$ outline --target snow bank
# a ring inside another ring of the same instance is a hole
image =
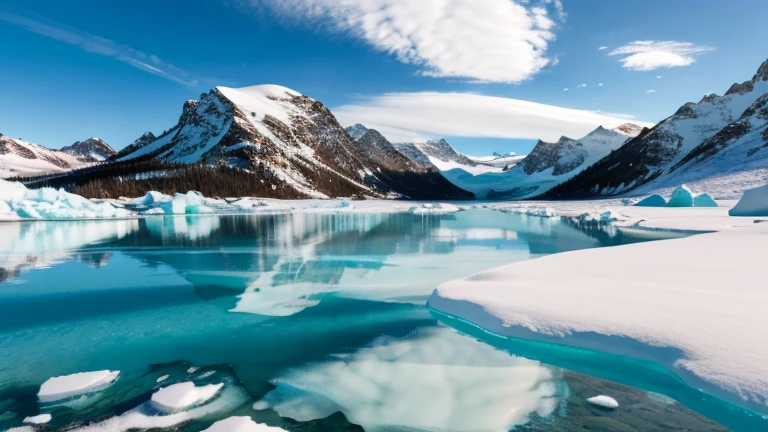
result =
[[[24,418],[23,423],[32,424],[44,424],[49,422],[52,418],[51,414],[40,414],[40,415],[28,417]]]
[[[597,396],[593,397],[587,399],[587,402],[599,406],[612,409],[618,408],[619,404],[614,398],[608,396],[602,395]]]
[[[281,428],[268,426],[264,424],[255,423],[250,417],[244,416],[240,416],[236,417],[231,417],[217,422],[202,432],[281,432],[279,431],[287,432],[286,430]]]
[[[470,430],[479,432],[509,430],[516,425],[526,423],[533,413],[547,417],[558,406],[557,383],[550,370],[536,361],[513,356],[446,328],[434,328],[415,333],[403,339],[383,337],[375,341],[371,346],[350,354],[335,356],[326,362],[293,370],[273,381],[277,388],[266,395],[259,407],[270,406],[282,416],[302,421],[324,418],[338,411],[343,412],[350,422],[361,425],[365,430]]]
[[[117,378],[120,372],[116,371],[103,370],[101,371],[78,373],[70,375],[51,378],[42,384],[37,395],[40,402],[51,402],[79,395],[102,390],[110,386]]]
[[[768,216],[768,184],[760,187],[755,188],[745,191],[742,197],[735,206],[729,212],[729,216],[751,216],[755,217],[764,216]]]
[[[460,211],[460,208],[452,204],[444,203],[425,203],[418,207],[411,208],[411,212],[415,214],[452,214]]]
[[[165,387],[160,389],[152,395],[151,400],[154,407],[159,410],[170,413],[186,409],[192,406],[201,404],[214,397],[223,386],[223,384],[209,385],[198,387],[192,382],[185,382]]]
[[[522,328],[546,340],[654,360],[670,369],[697,388],[707,387],[734,403],[765,411],[768,400],[768,349],[762,329],[768,328],[768,292],[764,278],[755,276],[765,265],[765,258],[768,254],[768,225],[751,224],[747,227],[679,239],[563,253],[516,263],[443,284],[436,289],[429,300],[430,307],[447,314],[459,317],[503,336],[519,335]],[[625,347],[621,344],[607,343],[597,347],[590,345],[590,338],[582,335],[589,332],[610,336],[621,336],[644,342],[647,346]],[[673,347],[681,352],[672,358],[649,347]]]
[[[667,201],[662,196],[657,194],[652,195],[647,197],[634,204],[635,206],[646,207],[667,207]]]
[[[78,195],[69,193],[61,189],[46,188],[30,190],[20,183],[0,180],[0,217],[15,219],[80,219],[125,217],[130,214],[123,209],[117,208],[108,203],[95,203]]]

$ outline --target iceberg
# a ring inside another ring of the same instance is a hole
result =
[[[657,194],[653,194],[645,198],[634,204],[635,206],[646,207],[667,207],[667,202],[661,195]]]
[[[706,193],[702,193],[694,197],[694,207],[718,207],[717,203],[710,195]]]
[[[51,414],[41,414],[36,416],[32,416],[24,418],[23,423],[30,424],[44,424],[49,423],[52,418]]]
[[[606,408],[613,409],[618,408],[619,404],[614,398],[608,396],[602,395],[598,396],[592,397],[587,399],[587,403],[588,402],[594,405],[600,406]]]
[[[218,421],[202,432],[283,432],[287,432],[286,430],[281,428],[268,426],[264,424],[255,423],[250,417],[244,416],[237,416]]]
[[[198,387],[192,382],[177,383],[160,389],[152,395],[151,400],[153,406],[160,411],[171,413],[183,410],[193,406],[198,405],[207,401],[215,396],[223,386],[223,384],[215,384]]]
[[[434,214],[438,215],[447,214],[452,214],[460,211],[460,208],[452,204],[442,203],[425,203],[418,207],[411,208],[411,212],[415,214]]]
[[[672,195],[667,205],[669,207],[694,207],[694,195],[692,191],[685,185],[681,185],[673,191]]]
[[[42,384],[37,395],[40,402],[53,402],[71,397],[102,390],[110,386],[116,380],[119,375],[119,371],[102,370],[101,371],[78,373],[70,375],[51,378]]]
[[[0,216],[18,219],[82,219],[105,218],[117,218],[129,216],[129,212],[105,202],[97,203],[86,199],[78,195],[69,193],[62,189],[45,188],[29,190],[22,183],[0,180]]]
[[[768,185],[763,186],[747,190],[746,190],[741,198],[736,205],[729,212],[729,216],[740,216],[763,217],[768,216]]]

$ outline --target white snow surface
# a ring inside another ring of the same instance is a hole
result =
[[[618,408],[619,404],[615,399],[609,396],[601,395],[596,396],[587,399],[588,402],[595,405],[600,406],[607,408],[613,409]]]
[[[254,422],[250,417],[244,416],[235,416],[217,422],[202,432],[281,432],[279,431],[287,432],[286,430],[278,427],[273,427]]]
[[[52,418],[51,414],[39,414],[41,415],[26,417],[23,419],[23,423],[32,424],[44,424],[49,422]]]
[[[625,206],[616,209],[616,227],[634,235],[652,229],[667,229],[717,232],[684,238],[562,253],[512,264],[440,285],[431,296],[429,303],[432,308],[479,325],[492,333],[508,335],[517,328],[524,328],[543,335],[562,337],[562,343],[581,343],[570,335],[586,332],[628,337],[655,347],[672,347],[680,350],[682,357],[668,367],[673,370],[680,368],[688,372],[680,375],[685,379],[692,376],[720,390],[734,402],[766,408],[768,401],[768,349],[762,329],[768,328],[768,285],[756,274],[764,267],[768,249],[768,223],[754,223],[754,218],[727,217],[727,208],[660,208]],[[591,206],[594,214],[596,202],[570,203],[582,206],[582,210],[559,208],[560,215],[578,215]],[[638,357],[648,356],[648,352],[637,352]]]
[[[153,406],[162,411],[170,413],[180,411],[205,402],[214,397],[224,385],[222,384],[213,384],[198,387],[192,382],[185,382],[174,384],[160,389],[152,395],[151,400]]]
[[[307,115],[290,103],[286,103],[282,100],[297,96],[301,96],[301,94],[288,88],[277,85],[259,85],[248,87],[235,89],[226,87],[217,87],[217,90],[233,103],[242,109],[248,116],[252,116],[251,113],[255,113],[255,118],[262,122],[267,114],[274,117],[286,125],[291,126],[291,117],[296,115],[301,116]]]
[[[40,402],[51,402],[79,395],[98,391],[110,386],[119,376],[119,371],[102,370],[101,371],[77,373],[70,375],[51,378],[41,385],[37,395]]]
[[[732,216],[768,216],[768,185],[762,186],[745,191],[743,195],[734,208],[730,210],[729,214]]]

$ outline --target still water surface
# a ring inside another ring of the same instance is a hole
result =
[[[174,430],[199,431],[230,415],[248,415],[259,421],[290,430],[511,430],[725,430],[664,396],[614,382],[629,382],[567,360],[561,353],[528,349],[507,341],[494,341],[451,319],[434,315],[424,306],[430,293],[440,283],[508,263],[565,251],[624,244],[635,240],[597,230],[580,229],[558,220],[473,210],[447,216],[425,216],[406,213],[374,214],[300,214],[156,217],[138,220],[10,223],[0,225],[0,430],[20,426],[23,418],[44,412],[53,414],[47,430],[77,429],[90,424],[93,430],[127,430],[141,425],[169,427]],[[160,424],[144,407],[155,389],[187,380],[200,384],[226,384],[216,400]],[[38,404],[37,388],[49,377],[102,369],[121,370],[120,379],[106,390],[53,405]],[[614,412],[587,405],[584,399],[604,392],[620,400],[623,408]],[[139,423],[125,414],[138,409],[149,423]]]

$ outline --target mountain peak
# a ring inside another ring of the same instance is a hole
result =
[[[641,133],[644,128],[641,126],[631,123],[625,123],[612,129],[613,131],[618,132],[631,137],[636,137]]]
[[[358,123],[353,126],[347,127],[346,130],[349,135],[354,139],[357,140],[361,139],[366,133],[369,129],[363,125]]]
[[[82,160],[90,162],[100,162],[108,159],[117,153],[110,145],[103,140],[97,137],[92,137],[82,141],[78,141],[69,146],[63,147],[61,151],[77,157]]]

